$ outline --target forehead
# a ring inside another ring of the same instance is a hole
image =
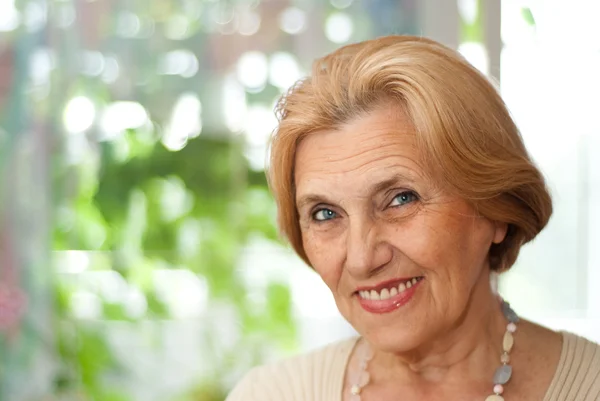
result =
[[[295,164],[295,182],[298,194],[319,185],[346,184],[354,186],[395,175],[399,173],[415,180],[424,175],[419,162],[419,153],[417,149],[414,131],[411,123],[399,109],[387,107],[373,111],[353,120],[334,130],[321,131],[310,135],[301,141],[297,150]]]

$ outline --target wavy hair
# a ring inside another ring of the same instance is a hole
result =
[[[529,156],[519,132],[497,90],[487,79],[456,52],[432,40],[409,36],[388,36],[343,47],[314,62],[311,75],[297,83],[281,99],[276,109],[279,124],[272,137],[268,179],[278,207],[278,223],[281,231],[301,258],[310,265],[302,244],[302,237],[295,200],[294,170],[296,149],[302,139],[314,132],[334,129],[361,114],[367,113],[385,102],[393,102],[403,109],[414,127],[419,154],[430,176],[454,194],[472,203],[481,216],[509,225],[504,242],[492,245],[489,252],[489,263],[492,270],[501,271],[510,268],[516,260],[521,246],[534,238],[546,225],[552,213],[552,202],[542,175]]]

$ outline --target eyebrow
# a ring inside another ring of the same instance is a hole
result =
[[[397,173],[392,176],[381,181],[369,187],[367,192],[371,195],[381,192],[390,188],[398,184],[399,182],[414,183],[414,179],[404,174]],[[317,194],[309,194],[301,197],[297,202],[297,210],[300,210],[309,204],[313,204],[325,203],[329,204],[334,202],[329,201],[326,196],[321,195]]]
[[[312,204],[327,203],[333,203],[329,201],[324,197],[323,196],[314,194],[310,194],[310,195],[303,196],[297,203],[297,210],[299,210],[303,209],[306,205]]]
[[[377,183],[370,188],[369,193],[374,194],[388,189],[398,184],[398,182],[404,182],[412,184],[414,183],[414,179],[404,174],[397,173],[392,176],[382,181]]]

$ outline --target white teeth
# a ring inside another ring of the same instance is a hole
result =
[[[383,289],[379,292],[372,290],[371,291],[367,290],[359,291],[359,296],[364,299],[369,300],[386,300],[399,294],[417,284],[419,281],[416,277],[404,283],[399,283],[398,287],[394,287],[390,289]]]

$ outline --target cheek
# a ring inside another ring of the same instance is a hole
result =
[[[335,292],[342,274],[342,262],[343,258],[340,252],[341,248],[332,241],[324,241],[321,234],[303,234],[303,247],[312,266],[332,292]]]
[[[427,212],[418,215],[414,218],[399,225],[390,225],[389,231],[391,232],[390,241],[401,253],[416,264],[425,268],[430,269],[436,268],[439,264],[440,260],[444,259],[446,253],[454,240],[452,235],[448,232],[446,227],[440,223],[440,219],[432,213]]]
[[[459,215],[432,211],[422,213],[403,227],[396,227],[394,234],[396,246],[406,257],[422,268],[437,276],[442,277],[446,280],[458,281],[467,280],[470,275],[467,270],[472,269],[474,273],[478,273],[485,261],[490,241],[490,230],[485,222]]]

